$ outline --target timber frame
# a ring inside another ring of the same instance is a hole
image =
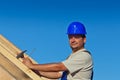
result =
[[[17,54],[21,53],[22,51],[9,41],[4,37],[1,35],[0,36],[0,79],[5,80],[51,80],[49,79],[48,79],[41,77],[28,68],[22,63],[22,59],[20,58],[18,59],[16,58]],[[32,58],[31,58],[34,63],[36,63]],[[24,55],[29,57],[28,55],[24,54]]]

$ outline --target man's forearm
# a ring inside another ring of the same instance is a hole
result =
[[[36,70],[42,71],[45,72],[55,72],[62,71],[66,70],[65,66],[61,63],[53,63],[49,64],[34,64],[30,66],[31,69]]]
[[[57,79],[61,77],[62,76],[62,72],[45,72],[39,71],[40,75],[43,77],[45,77],[51,79]]]

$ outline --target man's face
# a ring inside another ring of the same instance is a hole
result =
[[[82,36],[77,34],[73,34],[75,35],[68,35],[70,45],[73,51],[76,51],[80,49],[84,48],[84,43],[86,42],[86,38],[82,38]]]

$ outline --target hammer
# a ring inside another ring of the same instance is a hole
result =
[[[19,58],[24,58],[24,53],[28,50],[25,50],[23,51],[16,56],[17,60]]]

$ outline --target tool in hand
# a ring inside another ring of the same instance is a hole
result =
[[[24,53],[28,50],[25,50],[23,51],[16,56],[17,60],[19,58],[24,58]]]

